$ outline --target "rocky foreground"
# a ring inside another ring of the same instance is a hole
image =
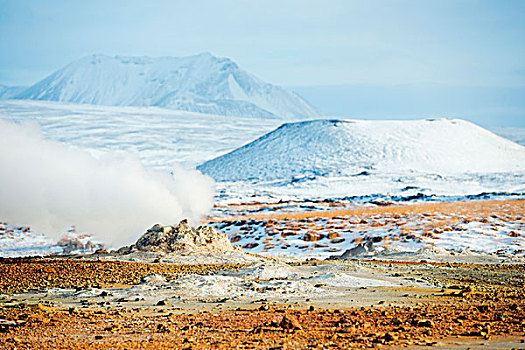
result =
[[[203,348],[257,348],[274,349],[297,348],[330,348],[407,347],[464,348],[469,347],[522,348],[525,337],[524,265],[486,265],[414,263],[399,263],[375,261],[338,263],[338,269],[360,266],[376,278],[415,278],[428,284],[379,287],[339,288],[329,285],[317,284],[318,295],[331,290],[322,298],[311,292],[310,297],[287,295],[290,299],[265,298],[269,291],[259,291],[259,297],[225,295],[221,298],[208,297],[205,291],[182,299],[172,295],[181,276],[199,273],[211,274],[219,270],[237,273],[243,270],[241,266],[181,266],[157,264],[101,262],[58,260],[5,259],[0,262],[1,290],[3,295],[0,299],[0,344],[9,349],[150,348],[198,349]],[[290,268],[322,270],[335,263],[311,262]],[[123,299],[118,293],[133,283],[139,285]],[[281,276],[265,280],[286,282],[287,278]],[[62,292],[57,294],[55,288],[61,288]],[[89,279],[91,286],[85,284]]]

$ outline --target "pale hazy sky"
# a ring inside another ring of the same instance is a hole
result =
[[[421,0],[407,1],[386,0],[340,1],[206,1],[62,0],[0,0],[0,84],[32,84],[55,70],[78,58],[95,53],[115,55],[182,56],[208,51],[216,55],[230,57],[243,68],[272,83],[290,86],[306,85],[375,84],[379,85],[433,83],[468,86],[525,87],[525,1],[504,1]]]

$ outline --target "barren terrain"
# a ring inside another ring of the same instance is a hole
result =
[[[156,262],[132,262],[130,256],[103,254],[64,257],[1,259],[0,264],[0,344],[7,349],[149,348],[153,349],[246,348],[280,349],[295,348],[462,348],[525,348],[525,268],[519,251],[461,254],[458,249],[454,254],[411,252],[400,254],[373,253],[352,257],[348,260],[280,259],[253,255],[244,263],[218,264],[169,263],[169,257],[159,254]],[[309,224],[312,234],[327,234],[313,228],[320,218],[328,218],[321,228],[344,236],[347,227],[365,235],[381,218],[392,227],[404,227],[409,235],[432,232],[464,223],[486,219],[496,227],[512,224],[516,240],[523,237],[523,200],[379,206],[300,212],[273,210],[253,214],[254,206],[232,207],[227,210],[238,212],[235,217],[218,216],[209,220],[218,223],[244,221],[243,228],[260,221],[271,222],[278,235],[287,238],[282,232],[298,230],[297,226]],[[334,227],[329,222],[337,218],[345,227]]]

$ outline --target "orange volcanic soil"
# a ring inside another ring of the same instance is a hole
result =
[[[523,292],[524,265],[492,265],[482,269],[477,265],[456,264],[445,278],[450,288],[430,293],[418,293],[419,288],[397,300],[381,301],[374,307],[355,307],[350,301],[346,307],[329,309],[306,301],[297,305],[269,304],[263,301],[233,310],[199,311],[199,307],[190,310],[165,304],[127,307],[125,303],[98,304],[97,299],[83,300],[78,307],[52,305],[44,299],[26,298],[16,295],[0,298],[0,344],[7,349],[129,349],[133,348],[160,349],[254,348],[275,349],[328,348],[334,349],[394,347],[419,347],[462,348],[481,343],[490,348],[506,344],[519,345],[525,338],[525,296]],[[61,277],[67,280],[77,274],[71,269],[65,269]],[[45,263],[49,269],[60,269],[61,264]],[[381,289],[373,288],[366,291],[367,294],[381,293]],[[70,266],[82,270],[81,262]],[[393,273],[400,265],[394,264],[390,268]],[[21,274],[34,273],[23,268]],[[41,274],[40,279],[45,281],[48,275]],[[26,263],[38,265],[34,260]],[[108,263],[100,263],[102,268]]]
[[[205,220],[209,222],[224,221],[249,220],[279,220],[313,218],[317,217],[330,218],[341,216],[356,216],[395,215],[422,214],[429,215],[463,215],[467,217],[480,217],[493,215],[502,216],[508,215],[521,217],[521,221],[525,223],[525,199],[517,199],[515,200],[496,200],[474,201],[437,202],[429,202],[413,204],[392,205],[384,206],[359,206],[355,208],[347,209],[337,209],[337,204],[329,204],[333,209],[318,211],[313,210],[311,211],[289,212],[276,210],[267,212],[241,215],[229,217],[211,217]],[[241,214],[243,210],[254,210],[255,208],[274,207],[279,207],[267,204],[235,204],[231,207],[236,207]]]

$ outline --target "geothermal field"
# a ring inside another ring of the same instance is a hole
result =
[[[206,349],[295,349],[408,348],[412,349],[521,348],[525,347],[525,164],[524,129],[497,129],[496,133],[460,118],[423,118],[415,120],[373,120],[324,118],[300,96],[254,77],[228,59],[202,54],[181,58],[113,57],[95,55],[76,61],[29,88],[1,88],[0,111],[0,347],[7,349]]]
[[[276,349],[299,348],[521,348],[525,337],[524,261],[525,257],[525,148],[463,120],[425,120],[401,122],[379,122],[320,120],[283,124],[273,119],[239,118],[235,128],[224,127],[228,117],[137,107],[105,107],[44,102],[2,101],[2,151],[2,208],[5,221],[0,224],[0,338],[4,348],[20,349],[135,348],[253,348]],[[178,168],[169,168],[172,154],[177,154]]]

